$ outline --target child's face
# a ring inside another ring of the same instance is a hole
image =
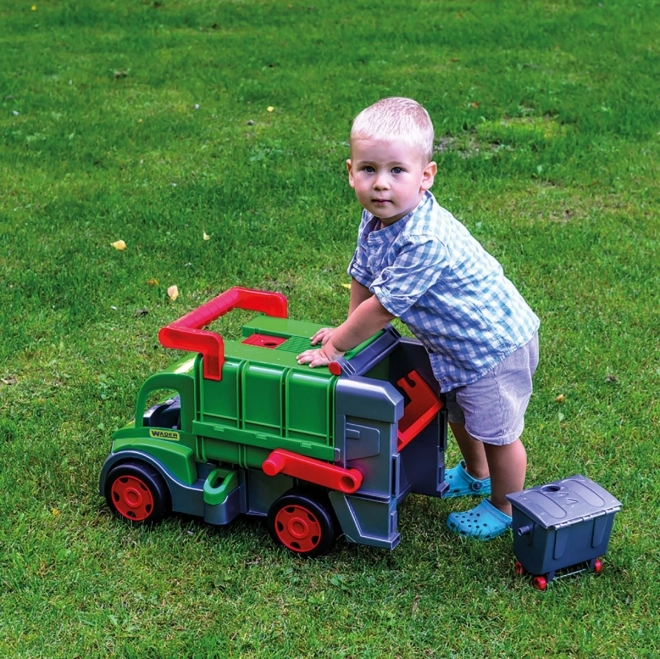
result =
[[[397,140],[390,142],[371,139],[354,139],[351,144],[351,159],[347,160],[349,182],[362,206],[381,220],[382,225],[388,226],[404,216],[416,207],[424,193],[432,186],[437,167],[435,162],[426,163],[421,154],[405,143]]]

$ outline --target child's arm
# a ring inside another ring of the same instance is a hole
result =
[[[361,284],[354,278],[351,279],[350,299],[348,316],[350,316],[357,308],[361,303],[373,296],[369,289]]]
[[[350,300],[348,314],[349,317],[361,303],[369,298],[373,295],[368,288],[362,285],[353,278],[351,279]],[[312,346],[320,342],[322,346],[325,345],[336,329],[326,327],[319,330],[312,336],[311,340]]]
[[[307,350],[297,356],[298,364],[308,364],[312,367],[327,365],[341,356],[347,351],[361,343],[386,326],[395,317],[382,306],[377,297],[368,292],[365,288],[355,282],[362,290],[356,288],[356,299],[364,295],[365,289],[369,296],[356,305],[345,322],[335,329],[320,349]],[[352,284],[351,295],[351,308],[354,302],[353,286]]]

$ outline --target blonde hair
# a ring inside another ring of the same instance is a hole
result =
[[[386,141],[400,140],[417,150],[425,160],[425,164],[433,160],[434,138],[434,129],[428,112],[418,103],[411,99],[399,97],[392,97],[382,99],[368,107],[358,114],[352,125],[350,137],[351,143],[357,139],[372,139]]]

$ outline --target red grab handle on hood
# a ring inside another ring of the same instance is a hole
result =
[[[267,315],[282,318],[288,318],[288,306],[286,297],[280,293],[267,292],[237,287],[233,287],[161,329],[158,335],[160,342],[164,347],[200,353],[204,356],[204,378],[221,381],[224,361],[224,341],[218,333],[203,328],[235,308],[260,312]]]

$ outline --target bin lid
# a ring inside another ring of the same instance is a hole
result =
[[[556,482],[532,488],[507,495],[514,509],[519,509],[544,528],[559,528],[595,517],[615,513],[621,509],[621,503],[600,485],[581,475],[576,475]]]

